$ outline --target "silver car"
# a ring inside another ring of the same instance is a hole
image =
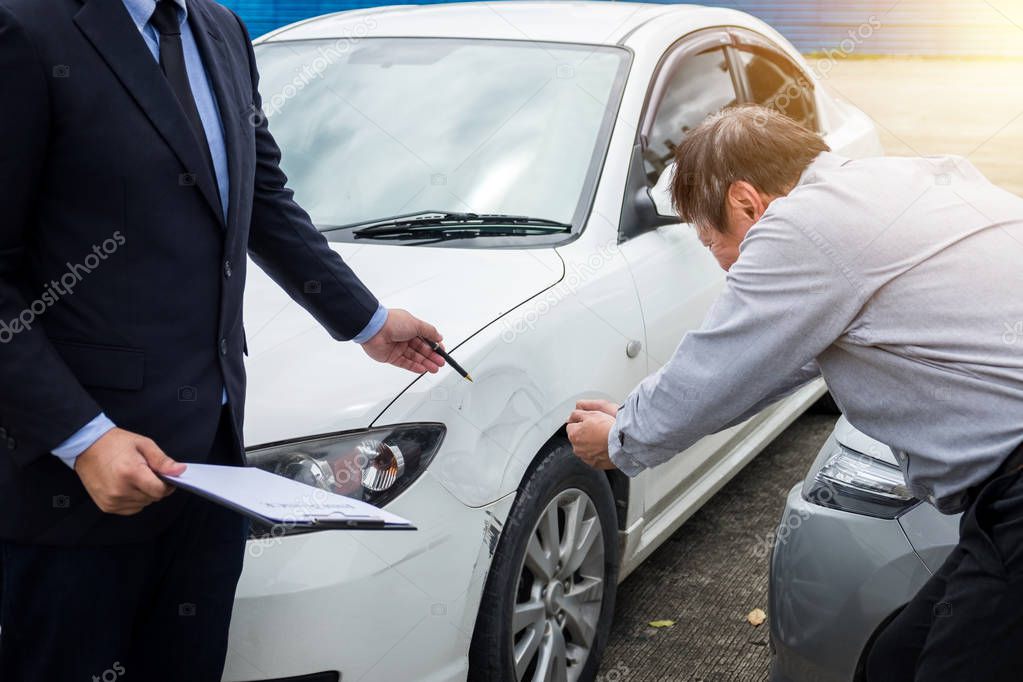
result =
[[[891,449],[857,430],[843,416],[820,451],[805,480],[789,491],[786,507],[774,539],[769,594],[770,636],[774,654],[770,682],[859,682],[864,679],[865,661],[876,635],[918,591],[958,542],[958,516],[941,515],[932,505],[913,498],[906,490],[904,478]]]

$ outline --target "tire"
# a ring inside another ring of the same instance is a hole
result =
[[[618,573],[617,517],[611,489],[605,475],[578,460],[567,442],[556,442],[524,481],[503,529],[484,590],[469,655],[469,682],[590,682],[595,679],[612,621]],[[549,538],[557,534],[558,552],[551,552]],[[569,542],[570,535],[578,541]]]

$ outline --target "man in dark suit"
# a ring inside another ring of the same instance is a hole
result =
[[[417,372],[436,371],[443,362],[419,337],[440,341],[438,331],[402,310],[385,310],[322,238],[287,188],[278,149],[261,114],[254,58],[246,28],[234,13],[208,0],[0,0],[0,184],[4,195],[0,240],[0,541],[4,582],[0,604],[0,677],[6,682],[106,679],[215,681],[222,674],[230,614],[248,528],[239,516],[167,486],[154,472],[178,473],[186,462],[242,463],[245,340],[241,317],[247,253],[339,340],[359,341],[371,357]]]

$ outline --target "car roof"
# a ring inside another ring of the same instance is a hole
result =
[[[545,41],[609,45],[620,44],[634,30],[655,18],[684,15],[690,20],[702,13],[712,16],[714,10],[696,5],[595,1],[545,1],[504,0],[500,2],[476,2],[389,6],[327,14],[284,27],[262,37],[257,42],[316,39],[352,39],[390,36],[451,37]]]

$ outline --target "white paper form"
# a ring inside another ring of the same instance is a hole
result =
[[[367,503],[314,487],[253,467],[242,467],[189,463],[185,471],[179,476],[159,475],[162,479],[171,484],[266,523],[338,529],[415,529],[410,521]]]

